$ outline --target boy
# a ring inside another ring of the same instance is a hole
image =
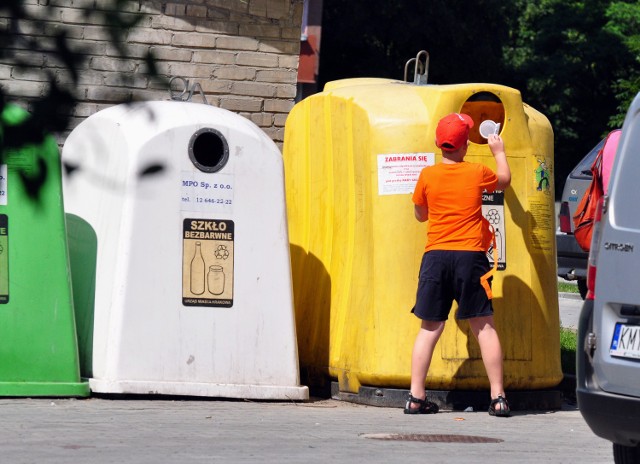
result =
[[[438,412],[438,406],[426,399],[425,385],[426,377],[436,344],[443,331],[453,300],[458,302],[457,319],[467,319],[478,342],[491,388],[491,400],[488,414],[505,417],[510,415],[510,410],[503,388],[503,369],[501,344],[494,325],[491,299],[481,282],[481,278],[490,268],[482,242],[482,191],[503,190],[510,185],[511,175],[502,140],[499,135],[490,135],[487,142],[497,164],[496,173],[484,165],[464,161],[469,142],[469,129],[475,124],[467,114],[452,113],[441,119],[436,129],[436,146],[442,150],[442,162],[422,170],[413,195],[415,217],[419,222],[429,221],[426,246],[421,265],[416,303],[412,311],[421,321],[421,328],[416,338],[412,354],[411,391],[404,412],[408,414],[426,414]]]

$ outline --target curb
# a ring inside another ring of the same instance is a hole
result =
[[[575,403],[576,401],[576,396],[577,382],[576,375],[564,373],[563,375],[563,379],[558,387],[562,393],[565,400]]]
[[[565,292],[558,292],[558,296],[559,298],[575,300],[582,300],[582,298],[579,293]]]

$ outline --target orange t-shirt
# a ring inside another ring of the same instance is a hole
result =
[[[462,161],[454,164],[439,163],[425,168],[421,171],[412,199],[414,204],[428,207],[428,223],[426,251],[438,249],[444,250],[486,251],[482,245],[482,191],[494,192],[498,179],[496,174],[489,168],[482,164]]]

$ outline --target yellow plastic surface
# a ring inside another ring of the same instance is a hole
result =
[[[548,118],[522,102],[518,90],[493,84],[475,84],[418,86],[397,81],[366,79],[351,79],[327,84],[325,91],[303,100],[293,108],[286,123],[284,149],[286,187],[297,331],[301,365],[311,385],[326,376],[338,380],[340,391],[356,393],[361,385],[408,389],[410,382],[411,351],[420,322],[410,311],[414,303],[419,268],[426,238],[426,226],[415,220],[410,193],[379,195],[379,154],[435,154],[436,164],[441,158],[435,144],[435,126],[442,115],[460,111],[467,100],[480,91],[496,94],[505,108],[501,129],[512,173],[512,184],[504,195],[506,269],[498,271],[493,283],[495,318],[505,354],[505,389],[538,389],[556,386],[561,380],[559,324],[555,254],[554,195],[553,174],[553,134]],[[432,389],[485,389],[489,386],[477,343],[465,322],[456,323],[452,313],[436,349],[425,387]],[[496,166],[486,143],[471,143],[466,160]],[[539,183],[545,172],[551,183]]]

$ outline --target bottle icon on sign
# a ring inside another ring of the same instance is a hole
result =
[[[498,260],[501,261],[503,260],[502,251],[503,250],[502,245],[502,234],[499,229],[496,229],[495,232],[496,241],[496,245],[498,252]]]
[[[203,294],[205,290],[205,262],[202,253],[200,242],[196,242],[194,256],[191,261],[190,268],[190,290],[192,294],[199,295]]]
[[[208,291],[212,294],[216,295],[220,295],[224,292],[225,280],[225,275],[223,271],[223,267],[218,265],[213,265],[209,267],[209,271],[207,277]]]

